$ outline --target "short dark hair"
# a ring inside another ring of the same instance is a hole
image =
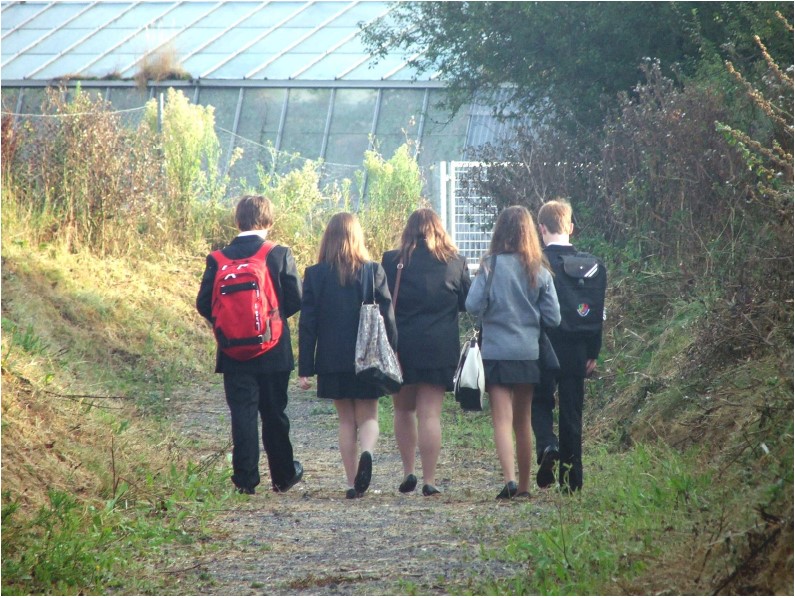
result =
[[[246,195],[241,198],[237,205],[235,215],[235,220],[238,227],[241,231],[246,231],[270,228],[273,224],[273,206],[271,201],[266,197],[259,195]]]

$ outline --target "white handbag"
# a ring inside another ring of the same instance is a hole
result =
[[[469,340],[465,342],[462,348],[458,365],[454,379],[454,391],[456,400],[464,411],[482,411],[485,388],[485,375],[479,346],[477,340],[477,334],[474,334]]]

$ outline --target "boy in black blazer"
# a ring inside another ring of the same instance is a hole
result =
[[[566,332],[558,328],[546,330],[560,363],[560,369],[556,371],[542,370],[540,383],[536,387],[531,409],[533,429],[536,441],[537,461],[539,465],[536,480],[540,488],[550,487],[555,482],[554,463],[559,460],[559,482],[563,491],[579,490],[583,483],[582,456],[582,416],[585,387],[584,382],[594,371],[602,342],[602,330],[591,333],[576,333]],[[544,244],[544,253],[552,266],[556,288],[562,272],[562,255],[577,253],[576,248],[568,241],[573,232],[572,209],[567,201],[558,199],[546,202],[539,211],[537,221]],[[556,388],[558,393],[559,411],[559,442],[553,431],[553,415]]]
[[[239,361],[218,350],[215,371],[223,374],[225,394],[230,409],[233,445],[233,482],[240,493],[254,494],[256,486],[260,483],[259,464],[258,413],[262,420],[262,439],[268,462],[273,491],[285,492],[301,480],[304,471],[301,463],[293,458],[293,448],[289,437],[290,423],[285,411],[288,400],[287,392],[290,373],[295,367],[287,318],[299,311],[301,304],[301,280],[290,249],[277,244],[267,255],[266,264],[276,291],[283,328],[278,343],[265,353],[247,361]],[[237,205],[235,217],[240,233],[222,252],[227,258],[236,259],[251,257],[261,248],[273,223],[273,209],[270,200],[262,196],[244,196]],[[208,255],[196,303],[198,312],[212,324],[212,305],[213,287],[218,265],[213,255]]]

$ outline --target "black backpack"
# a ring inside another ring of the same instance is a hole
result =
[[[568,254],[555,254],[549,257],[555,277],[554,283],[560,305],[561,319],[560,330],[573,333],[595,333],[600,331],[605,317],[604,309],[607,278],[605,266],[598,258],[587,252],[577,252]]]

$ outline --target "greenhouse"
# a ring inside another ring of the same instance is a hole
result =
[[[383,1],[309,1],[37,2],[2,2],[2,112],[17,120],[38,113],[47,86],[63,86],[68,92],[76,87],[100,94],[133,125],[142,117],[144,104],[170,87],[181,90],[193,103],[214,106],[217,133],[225,150],[227,163],[237,148],[244,150],[229,172],[233,180],[256,181],[257,164],[270,166],[275,158],[296,153],[305,159],[322,160],[326,182],[350,179],[361,166],[365,150],[376,148],[386,158],[407,141],[415,148],[424,179],[426,196],[441,212],[448,212],[454,194],[456,162],[466,159],[467,149],[500,139],[510,132],[505,124],[492,117],[489,106],[469,105],[453,114],[439,106],[446,88],[435,74],[418,75],[408,64],[411,57],[396,53],[374,62],[359,37],[361,26],[388,13],[391,4]],[[179,75],[160,80],[145,76],[149,67],[164,64]]]

